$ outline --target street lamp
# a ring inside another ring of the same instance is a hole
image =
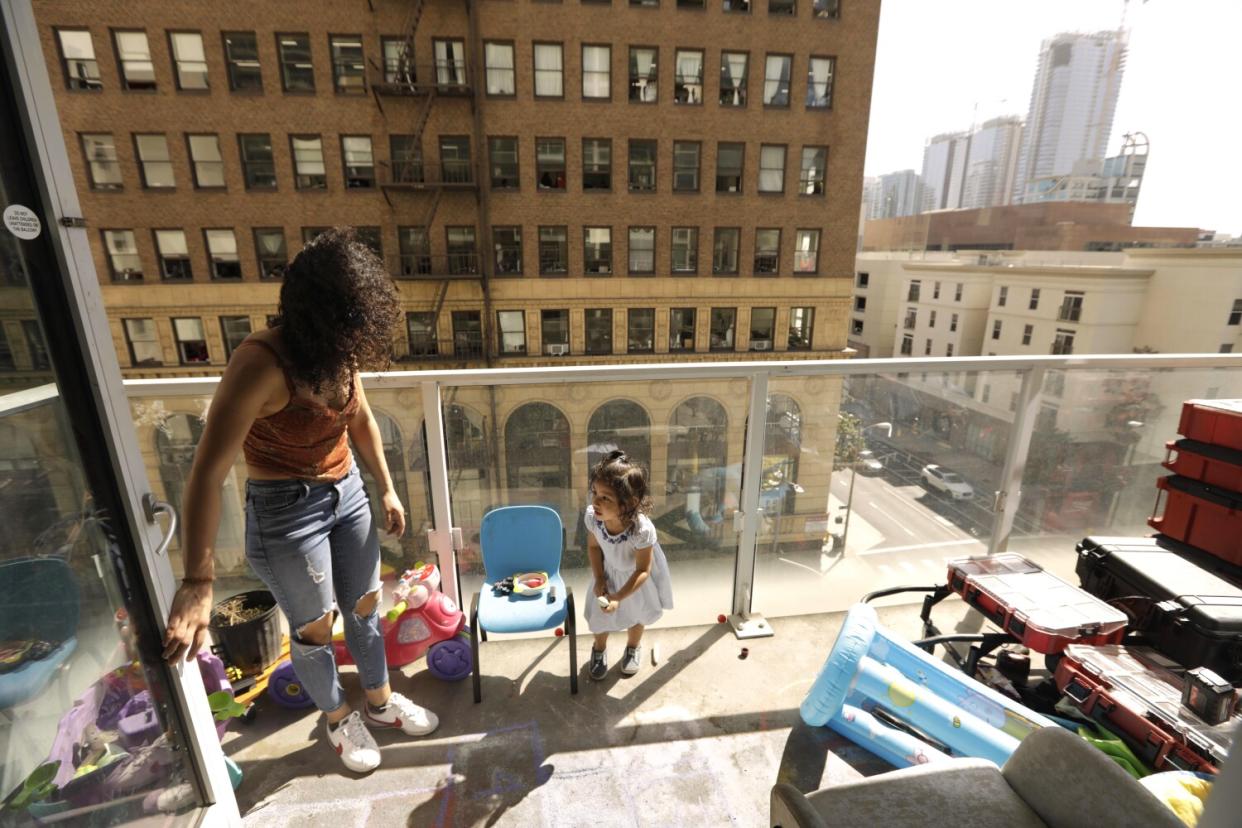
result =
[[[851,464],[851,476],[847,499],[845,520],[841,537],[841,553],[844,557],[846,546],[850,517],[852,510],[852,499],[858,464],[860,460],[870,457],[872,453],[864,448],[858,455]],[[878,422],[862,428],[859,432],[860,436],[870,429],[885,429],[887,438],[891,439],[893,427],[891,422]]]

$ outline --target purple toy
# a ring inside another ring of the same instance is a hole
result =
[[[121,743],[128,748],[151,743],[159,736],[162,728],[151,699],[149,691],[144,690],[133,696],[123,707],[118,724]]]
[[[267,691],[270,697],[282,706],[292,709],[300,709],[312,705],[313,701],[306,692],[294,671],[291,661],[286,660],[275,669],[270,677]]]

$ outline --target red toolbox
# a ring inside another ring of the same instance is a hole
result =
[[[1242,451],[1242,400],[1233,400],[1192,400],[1184,403],[1177,432],[1190,440]]]
[[[1125,613],[1084,591],[1043,570],[1036,564],[1014,553],[1002,553],[991,556],[956,559],[948,562],[949,587],[1001,629],[1032,650],[1044,654],[1059,653],[1072,643],[1106,644],[1120,642],[1125,634],[1127,621]]]
[[[1156,479],[1157,487],[1163,494],[1158,494],[1155,512],[1148,522],[1149,526],[1166,535],[1217,556],[1231,563],[1242,565],[1242,494],[1211,487],[1182,476],[1171,476]],[[1160,515],[1160,502],[1164,499],[1164,513]]]
[[[1242,492],[1242,451],[1223,448],[1191,440],[1184,440],[1166,442],[1166,458],[1162,465],[1176,474],[1214,487],[1234,492]]]
[[[1242,720],[1237,714],[1218,725],[1209,725],[1182,704],[1184,678],[1176,672],[1181,668],[1148,648],[1113,645],[1098,647],[1069,645],[1056,666],[1055,681],[1058,689],[1083,712],[1118,734],[1140,758],[1157,770],[1185,770],[1215,773],[1230,749],[1234,731]]]

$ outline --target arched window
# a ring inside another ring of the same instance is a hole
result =
[[[761,485],[765,499],[769,497],[779,498],[781,510],[787,515],[794,512],[798,467],[801,450],[801,413],[799,404],[791,397],[785,394],[773,393],[768,400],[764,449],[764,475]],[[765,504],[765,508],[771,508],[770,504]]]
[[[408,490],[404,472],[406,467],[404,456],[403,438],[399,426],[392,417],[378,410],[371,409],[380,432],[385,460],[397,494],[402,504],[411,514],[407,516],[407,522],[411,520],[414,512],[413,505],[409,503]],[[359,456],[358,464],[364,482],[371,497],[372,514],[378,531],[382,533],[386,522],[382,506],[381,493],[378,483],[372,476],[366,465]],[[412,554],[413,532],[408,526],[401,540],[403,551]],[[405,563],[414,563],[411,559]]]
[[[155,440],[161,480],[164,486],[166,498],[180,513],[183,509],[183,495],[194,458],[194,454],[205,424],[199,416],[181,413],[169,416],[155,431]],[[234,471],[230,469],[221,493],[221,518],[216,540],[216,547],[239,549],[243,546],[244,522],[241,498]],[[181,544],[178,536],[173,545]]]
[[[569,421],[556,406],[541,402],[531,402],[521,406],[511,414],[505,426],[505,434],[508,488],[514,490],[572,489]]]
[[[482,514],[482,505],[489,497],[489,474],[490,461],[485,418],[471,407],[457,403],[450,403],[444,407],[444,426],[450,493],[450,504],[455,525],[463,528],[477,526]],[[425,420],[421,430],[421,442],[412,453],[411,470],[423,471],[427,498],[427,518],[432,521],[434,513],[431,497],[430,469],[426,461],[427,451],[427,431]]]
[[[610,451],[619,448],[625,451],[633,460],[641,462],[650,470],[651,453],[650,418],[642,406],[632,400],[618,399],[600,405],[590,417],[587,435],[588,444],[586,448],[588,469],[592,467]]]

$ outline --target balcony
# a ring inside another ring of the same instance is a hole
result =
[[[401,254],[399,258],[400,270],[394,274],[394,278],[415,280],[424,279],[434,280],[453,279],[475,279],[481,276],[478,254],[471,252],[459,252],[442,255],[438,254]]]
[[[399,570],[418,560],[442,560],[449,594],[469,595],[483,584],[478,535],[482,514],[501,504],[540,503],[556,509],[565,529],[564,576],[580,598],[591,590],[582,519],[589,466],[615,445],[651,466],[654,523],[671,568],[675,605],[648,634],[642,673],[627,681],[615,673],[620,641],[609,642],[613,672],[569,697],[564,640],[496,636],[482,647],[483,704],[473,706],[466,686],[435,681],[419,661],[393,674],[394,684],[441,715],[441,730],[427,741],[381,740],[385,765],[368,779],[350,781],[348,798],[323,782],[339,773],[338,759],[317,743],[318,716],[263,703],[255,725],[231,728],[223,745],[246,773],[237,797],[244,812],[428,824],[451,812],[456,823],[536,824],[552,810],[573,825],[630,801],[626,785],[645,780],[650,818],[669,824],[763,824],[771,782],[791,776],[807,789],[885,770],[886,765],[835,734],[802,726],[796,710],[835,636],[841,613],[866,592],[902,584],[943,582],[945,558],[1011,550],[1076,584],[1074,542],[1086,535],[1144,535],[1166,441],[1175,435],[1182,400],[1226,395],[1242,386],[1242,356],[1128,356],[757,362],[398,372],[364,377],[398,493],[409,512],[406,537],[383,540],[383,564]],[[0,469],[0,498],[11,548],[32,548],[76,490],[60,472],[59,456],[71,445],[55,396],[25,393],[6,398],[7,461]],[[180,379],[126,382],[147,475],[157,495],[178,503],[216,380]],[[244,558],[245,466],[239,459],[224,488],[216,555],[218,596],[258,586]],[[739,643],[716,616],[744,609],[767,618],[776,637]],[[912,638],[918,635],[916,597],[894,596],[880,600],[885,624]],[[961,475],[974,491],[968,499],[943,496],[921,483],[921,469],[933,463]],[[980,630],[984,619],[956,604],[945,604],[941,625]],[[89,663],[111,667],[116,655],[91,639],[79,645]],[[483,350],[481,333],[459,330],[461,345]],[[447,526],[460,527],[463,544],[454,557]],[[175,542],[168,557],[179,575],[182,551]],[[580,621],[580,667],[590,644]],[[346,691],[357,697],[356,678],[346,673]],[[669,776],[670,749],[681,769]]]
[[[411,64],[393,59],[380,66],[372,60],[368,66],[368,83],[375,93],[386,96],[425,96],[431,94],[447,96],[468,97],[472,94],[468,73],[464,64],[447,61]]]
[[[381,185],[385,190],[400,191],[414,191],[439,189],[448,190],[470,190],[476,187],[473,166],[469,161],[444,162],[439,168],[417,161],[400,161],[396,162],[379,162],[382,170]]]

